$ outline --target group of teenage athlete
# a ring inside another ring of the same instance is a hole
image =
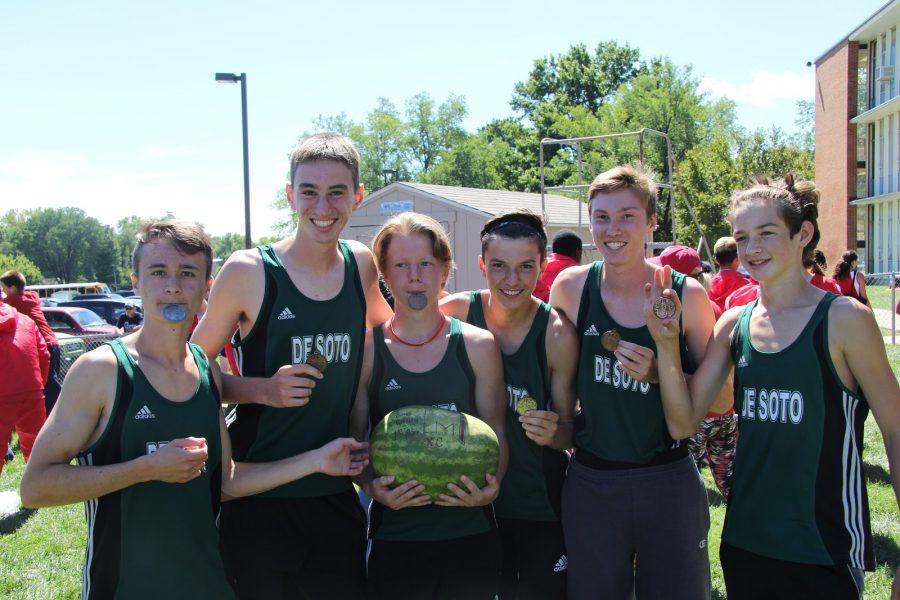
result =
[[[389,218],[368,247],[338,237],[363,196],[357,151],[348,138],[322,133],[305,140],[292,152],[287,197],[299,220],[294,237],[231,255],[212,285],[210,243],[198,226],[171,219],[144,224],[133,254],[133,282],[142,299],[145,321],[141,330],[82,356],[69,371],[60,398],[36,441],[20,487],[23,504],[31,508],[85,502],[88,536],[82,585],[84,598],[584,598],[710,598],[707,494],[686,442],[712,407],[735,404],[740,430],[720,559],[730,598],[859,598],[863,571],[874,567],[862,458],[863,425],[870,408],[885,438],[895,490],[900,490],[900,389],[888,363],[879,330],[868,307],[810,286],[804,265],[818,242],[816,189],[811,182],[761,179],[731,197],[729,217],[741,262],[760,287],[758,299],[715,320],[705,289],[694,279],[645,261],[645,242],[657,225],[656,189],[648,172],[622,165],[599,175],[589,189],[590,228],[603,261],[565,269],[554,282],[548,304],[531,296],[546,260],[547,237],[540,218],[524,210],[498,215],[483,226],[479,262],[487,288],[442,297],[453,267],[450,242],[439,222],[410,212]],[[466,412],[490,424],[500,440],[500,465],[482,489],[464,476],[433,502],[419,483],[375,475],[368,460],[367,431],[389,411],[421,403]],[[222,374],[213,360],[232,341],[240,374]],[[191,322],[209,291],[209,303],[188,345]],[[353,481],[373,500],[366,515]],[[393,298],[393,311],[379,289],[379,273]],[[237,405],[226,421],[221,405]]]

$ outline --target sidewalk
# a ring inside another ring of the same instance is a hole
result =
[[[889,330],[891,329],[892,311],[887,309],[875,308],[873,310],[877,322],[880,327],[883,327]],[[896,315],[896,319],[895,330],[900,332],[900,315]]]
[[[874,308],[873,311],[878,325],[890,331],[891,327],[892,311],[886,309]],[[900,343],[900,315],[897,314],[895,324],[895,339],[898,345]],[[888,335],[883,336],[884,344],[892,344],[892,337],[889,332]]]

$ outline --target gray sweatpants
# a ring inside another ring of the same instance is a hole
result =
[[[698,600],[710,598],[711,590],[707,537],[710,524],[706,490],[692,458],[688,457],[662,466],[620,470],[596,470],[571,460],[562,494],[562,521],[568,556],[568,598],[575,600],[598,599],[623,600],[635,597],[639,600],[672,599]]]

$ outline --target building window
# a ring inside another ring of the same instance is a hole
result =
[[[884,192],[889,193],[894,191],[894,137],[894,115],[888,115],[887,142],[887,159],[885,164],[887,173],[887,186]]]
[[[878,195],[885,193],[885,189],[884,185],[885,181],[884,175],[885,159],[885,127],[884,118],[878,120],[878,153],[876,162],[878,179],[875,193]]]
[[[885,270],[883,260],[884,232],[884,203],[882,202],[878,204],[877,215],[877,234],[875,238],[875,242],[877,246],[877,250],[876,261],[878,272],[884,272]]]
[[[887,233],[887,270],[894,271],[893,244],[893,236],[894,226],[893,222],[894,204],[892,200],[888,205]]]
[[[873,196],[875,193],[875,166],[876,162],[875,151],[875,134],[874,136],[875,127],[874,123],[868,125],[869,151],[867,161],[867,192],[866,196]]]
[[[876,63],[877,42],[874,40],[868,44],[868,52],[867,61],[868,65],[867,76],[868,83],[867,90],[868,100],[867,109],[874,108],[877,103],[874,71]]]
[[[890,31],[890,44],[889,61],[888,65],[892,67],[896,64],[895,60],[896,46],[896,29],[892,28]],[[894,97],[895,93],[895,83],[893,77],[890,81],[889,88],[890,90],[889,99]]]
[[[866,214],[866,256],[867,272],[875,273],[878,272],[874,260],[874,250],[876,243],[874,233],[874,213],[875,207],[872,205],[868,205],[864,207]]]
[[[870,108],[869,103],[869,74],[868,69],[869,65],[868,54],[869,54],[867,45],[861,44],[858,50],[857,83],[857,114],[864,112]]]
[[[863,271],[867,271],[867,246],[866,242],[868,230],[867,223],[868,206],[862,206],[860,207],[855,207],[856,225],[856,251],[859,257],[859,261],[858,268]]]

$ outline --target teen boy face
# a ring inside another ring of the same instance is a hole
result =
[[[594,242],[604,257],[604,261],[612,265],[619,264],[629,264],[643,257],[645,241],[656,227],[656,215],[647,216],[647,209],[635,193],[627,188],[615,191],[595,194],[590,202],[591,216],[590,228]]]
[[[307,162],[298,165],[294,174],[293,186],[289,183],[286,187],[289,202],[292,208],[298,215],[298,231],[301,237],[307,237],[323,244],[335,243],[353,211],[359,206],[363,197],[363,184],[354,187],[352,175],[349,168],[342,162],[327,159]]]
[[[179,304],[184,306],[188,316],[183,322],[190,324],[193,316],[199,311],[205,295],[212,284],[212,279],[206,275],[206,258],[202,252],[188,255],[180,253],[170,240],[158,239],[144,245],[141,249],[137,275],[132,274],[131,280],[136,292],[141,296],[145,322],[160,321],[172,325],[163,318],[163,308],[168,304]]]

